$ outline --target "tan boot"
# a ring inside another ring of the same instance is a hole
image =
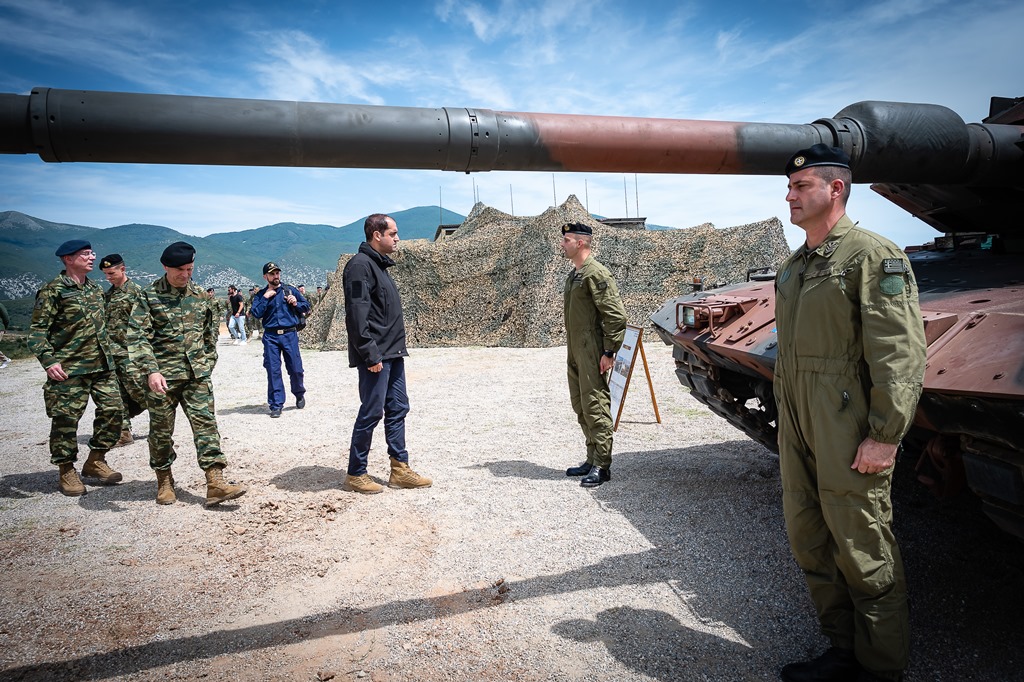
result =
[[[86,494],[86,489],[72,463],[68,463],[59,465],[59,488],[62,493],[67,496],[80,496]]]
[[[119,439],[113,447],[122,447],[134,443],[134,437],[130,429],[123,429]]]
[[[123,478],[122,474],[112,469],[105,461],[105,452],[95,450],[91,450],[89,456],[84,464],[81,472],[83,477],[95,479],[105,485],[111,485],[120,482]]]
[[[432,479],[419,475],[410,468],[407,463],[390,458],[391,468],[391,472],[388,485],[392,488],[402,488],[409,489],[430,487],[432,484]]]
[[[173,504],[177,501],[174,489],[174,480],[171,471],[169,470],[156,470],[158,485],[158,489],[156,499],[157,504],[162,505],[168,505]]]
[[[207,490],[207,497],[205,502],[205,506],[210,507],[241,496],[247,491],[244,487],[233,485],[227,482],[223,474],[224,465],[216,465],[206,470]]]
[[[344,483],[342,487],[343,490],[366,494],[374,494],[381,493],[384,487],[372,480],[370,476],[366,474],[355,476],[347,475]]]

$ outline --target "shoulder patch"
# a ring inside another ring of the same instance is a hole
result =
[[[909,269],[907,262],[902,259],[895,258],[893,259],[884,259],[882,263],[884,273],[889,274],[906,273]]]
[[[892,274],[883,278],[880,283],[880,289],[882,293],[890,296],[898,294],[904,290],[905,282],[903,276]]]
[[[606,290],[608,286],[608,282],[606,281],[600,281],[597,285],[598,290],[602,291]]]

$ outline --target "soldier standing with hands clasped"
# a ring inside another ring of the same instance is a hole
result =
[[[814,660],[784,665],[780,676],[788,682],[900,680],[908,662],[910,638],[906,588],[900,552],[892,531],[891,480],[899,444],[909,427],[923,386],[926,346],[916,284],[905,254],[892,242],[855,225],[845,213],[853,175],[845,151],[819,144],[796,153],[786,166],[791,221],[806,231],[806,242],[781,265],[775,280],[778,351],[774,387],[778,410],[779,447],[784,516],[793,554],[804,575],[830,649]]]
[[[614,279],[606,267],[592,256],[592,227],[581,223],[571,223],[562,227],[561,254],[573,263],[574,269],[567,277],[564,288],[564,317],[566,329],[568,380],[571,404],[585,435],[587,458],[580,465],[566,469],[566,476],[581,476],[581,487],[597,487],[611,479],[613,424],[610,412],[610,392],[605,376],[613,367],[615,355],[624,340],[627,320],[625,310]]]
[[[296,397],[296,409],[304,409],[305,402],[304,374],[298,340],[297,326],[301,315],[309,312],[309,304],[296,288],[281,283],[281,269],[272,261],[263,266],[263,275],[269,286],[257,292],[253,299],[252,315],[263,322],[264,365],[268,376],[268,402],[271,418],[277,418],[281,416],[285,395],[281,372],[281,359],[283,354],[285,367],[289,375],[291,392]]]

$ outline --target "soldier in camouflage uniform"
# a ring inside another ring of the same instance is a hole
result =
[[[791,221],[806,231],[806,241],[779,268],[775,283],[778,348],[774,387],[778,413],[779,456],[785,521],[793,554],[804,575],[830,648],[816,659],[784,665],[780,676],[788,682],[899,680],[908,663],[910,640],[906,585],[900,551],[892,530],[891,479],[900,441],[910,426],[922,386],[927,351],[916,283],[906,256],[894,243],[854,224],[845,213],[852,177],[847,153],[820,143],[795,154],[787,165]]]
[[[615,355],[624,340],[626,328],[626,313],[615,282],[608,269],[591,255],[592,228],[579,222],[563,226],[561,248],[563,256],[571,260],[574,266],[564,285],[564,312],[567,348],[567,371],[571,404],[585,435],[588,459],[579,465],[566,470],[566,476],[581,476],[581,487],[597,487],[610,480],[613,438],[613,423],[610,412],[610,392],[605,376],[613,367]]]
[[[214,287],[209,287],[206,291],[207,297],[210,301],[215,313],[218,317],[218,337],[220,332],[220,323],[226,320],[227,307],[223,300],[216,297]]]
[[[184,242],[177,242],[167,247],[160,258],[166,275],[142,290],[141,297],[132,314],[129,338],[130,359],[147,376],[150,420],[149,446],[150,463],[158,478],[157,504],[173,504],[176,500],[171,467],[176,458],[173,439],[176,408],[180,404],[191,425],[199,466],[206,473],[207,485],[206,507],[244,495],[246,489],[226,482],[223,473],[227,460],[221,450],[219,433],[214,410],[214,398],[211,377],[217,358],[219,316],[203,291],[191,281],[196,249]]]
[[[106,325],[115,361],[117,375],[124,407],[120,438],[115,447],[132,443],[131,418],[142,413],[146,404],[146,390],[145,379],[137,369],[133,371],[130,367],[127,340],[129,322],[132,311],[141,294],[141,287],[128,278],[122,255],[114,253],[103,257],[100,262],[100,268],[111,286],[104,295],[106,306]]]
[[[245,309],[246,314],[245,319],[246,339],[254,338],[263,332],[263,323],[261,319],[251,314],[253,301],[257,293],[257,287],[251,287],[248,296],[246,300]]]
[[[82,468],[82,475],[103,484],[114,484],[122,480],[122,475],[109,467],[105,460],[106,453],[117,441],[124,409],[115,373],[115,362],[105,326],[102,287],[87,278],[96,258],[88,241],[70,240],[59,247],[55,252],[66,268],[37,293],[27,345],[46,371],[47,379],[43,389],[46,412],[52,421],[49,442],[52,463],[59,467],[59,490],[67,496],[79,496],[87,492],[74,466],[77,459],[77,427],[91,397],[96,407],[89,455]]]

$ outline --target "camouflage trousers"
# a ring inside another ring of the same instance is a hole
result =
[[[52,464],[57,465],[73,463],[77,460],[78,445],[77,438],[78,425],[91,397],[96,407],[92,435],[88,443],[90,450],[107,451],[118,441],[122,416],[124,408],[115,374],[112,370],[81,375],[70,376],[63,381],[47,380],[43,387],[44,401],[47,416],[52,420],[49,443]]]
[[[254,331],[258,331],[262,332],[263,328],[263,324],[262,319],[254,317],[251,315],[247,314],[245,318],[245,326],[247,337],[251,337]]]
[[[147,403],[147,392],[146,377],[137,371],[132,371],[132,367],[119,364],[117,368],[117,378],[124,407],[121,430],[130,430],[131,424],[129,420],[145,411]]]
[[[150,456],[150,466],[155,470],[169,470],[176,458],[173,437],[177,405],[180,404],[191,426],[199,465],[204,471],[217,464],[226,465],[226,458],[221,450],[219,432],[214,411],[214,398],[211,378],[167,380],[168,390],[162,395],[151,390],[147,392],[147,406],[150,417],[150,430],[148,440]]]

